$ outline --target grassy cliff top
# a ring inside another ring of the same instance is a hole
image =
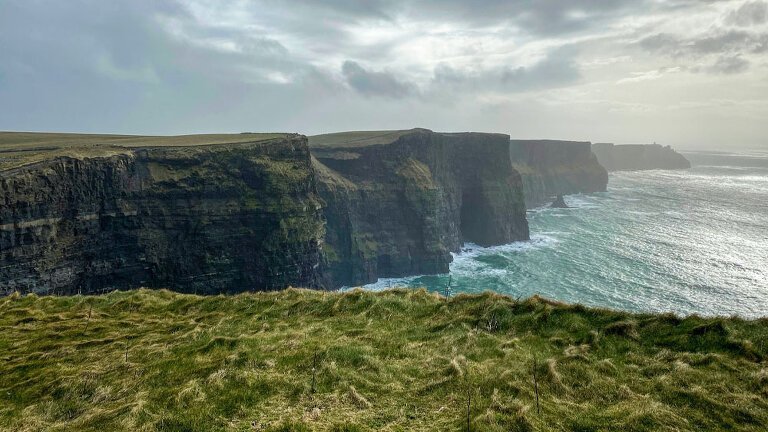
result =
[[[508,135],[496,133],[462,132],[435,132],[428,129],[420,128],[412,128],[414,129],[398,130],[368,131],[354,131],[333,133],[311,136],[309,138],[309,147],[317,149],[360,148],[369,146],[390,144],[396,141],[403,136],[419,133],[429,133],[438,134],[444,136],[464,136],[468,135],[503,136],[509,139]]]
[[[310,147],[319,148],[327,147],[332,148],[352,148],[386,144],[392,143],[402,136],[422,131],[427,132],[432,132],[426,129],[415,128],[404,130],[372,131],[354,131],[334,133],[311,136],[309,138],[309,143]]]
[[[652,430],[683,431],[724,430],[765,431],[768,425],[768,321],[631,314],[558,304],[535,297],[521,301],[493,294],[458,296],[447,300],[422,290],[395,290],[378,293],[355,291],[342,294],[292,290],[280,292],[208,297],[142,290],[89,297],[60,297],[12,296],[0,299],[0,430],[100,431],[111,430],[177,431],[218,430],[263,431],[466,430],[468,417],[471,431],[620,430],[629,431]]]
[[[206,134],[170,136],[149,136],[58,133],[13,132],[0,132],[0,170],[12,168],[61,156],[81,158],[88,157],[102,157],[129,152],[131,148],[150,147],[181,147],[232,144],[256,142],[285,137],[285,133]]]

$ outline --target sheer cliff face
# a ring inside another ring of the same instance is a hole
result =
[[[81,158],[64,156],[0,172],[0,294],[12,291],[51,293],[95,292],[112,288],[161,287],[190,292],[211,293],[283,288],[287,286],[319,286],[323,221],[305,136],[291,135],[259,142],[190,147],[126,148],[109,157]]]
[[[325,204],[328,283],[335,286],[364,284],[383,277],[447,272],[452,252],[458,251],[463,242],[473,242],[482,245],[496,245],[529,238],[520,174],[512,168],[508,157],[509,137],[497,134],[445,134],[422,130],[395,132],[341,134],[309,138],[315,160],[319,193]]]
[[[608,183],[608,175],[605,169],[601,166],[593,153],[589,142],[580,142],[545,140],[510,140],[510,158],[515,169],[521,174],[525,193],[525,201],[528,208],[551,202],[554,197],[560,194],[588,193],[605,191]]]
[[[682,155],[678,153],[668,146],[662,146],[657,144],[641,145],[616,145],[609,143],[597,143],[592,146],[592,149],[601,164],[609,171],[636,170],[665,169],[685,169],[690,168],[690,162]]]

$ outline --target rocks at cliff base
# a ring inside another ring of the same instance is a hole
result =
[[[601,165],[609,171],[644,170],[659,169],[686,169],[691,167],[690,162],[682,155],[678,153],[669,146],[663,146],[656,144],[641,144],[617,145],[610,143],[594,143],[591,149],[597,157]]]

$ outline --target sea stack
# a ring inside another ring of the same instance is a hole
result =
[[[564,198],[563,194],[559,194],[555,200],[554,200],[550,206],[550,207],[555,208],[569,208],[569,207],[565,201]]]

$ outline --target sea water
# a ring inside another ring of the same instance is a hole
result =
[[[692,169],[669,171],[659,170],[611,173],[607,192],[566,196],[569,209],[539,208],[528,212],[532,240],[493,247],[466,244],[454,257],[449,274],[381,280],[365,287],[373,290],[397,286],[425,287],[431,291],[458,293],[492,291],[523,298],[537,294],[554,300],[622,310],[706,315],[735,315],[751,318],[768,316],[768,153],[714,153],[699,152],[685,154],[693,165]]]

